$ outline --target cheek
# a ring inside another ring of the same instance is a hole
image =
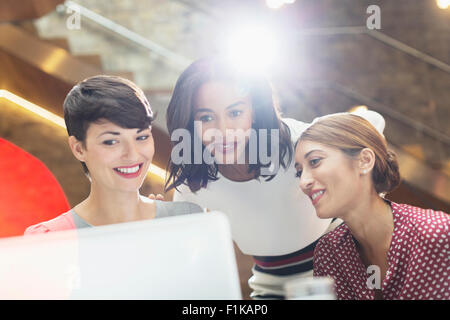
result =
[[[138,152],[141,156],[143,159],[141,160],[147,160],[151,161],[155,153],[155,147],[154,140],[153,136],[149,136],[149,138],[145,140],[136,142],[136,147]]]
[[[358,199],[358,195],[361,189],[357,179],[355,179],[353,171],[349,170],[344,170],[346,171],[341,171],[334,181],[333,192],[335,193],[337,201],[344,203],[352,202]]]
[[[252,122],[253,120],[251,111],[247,111],[241,119],[240,118],[239,125],[240,129],[244,130],[245,131],[252,128]]]
[[[110,162],[112,158],[114,158],[115,151],[111,150],[106,150],[103,148],[91,148],[88,153],[87,162],[92,166],[103,166],[109,162]]]
[[[211,134],[206,134],[204,133],[208,131],[211,132],[210,130],[214,130],[215,128],[212,122],[203,123],[199,121],[195,121],[198,123],[194,123],[194,131],[189,133],[193,135],[194,140],[199,141],[200,141],[205,145],[212,141]]]
[[[251,112],[247,112],[243,117],[238,118],[233,124],[235,125],[231,129],[237,130],[236,135],[237,139],[240,144],[246,144],[249,142],[250,136],[250,131],[252,128],[252,119]],[[241,132],[241,130],[243,134],[237,134]]]
[[[353,176],[353,172],[352,172],[340,165],[338,165],[332,162],[327,162],[327,165],[323,165],[310,171],[315,181],[318,182],[318,187],[324,187],[328,191],[330,195],[335,195],[338,200],[350,193],[355,187]]]
[[[92,179],[96,180],[100,180],[104,179],[106,172],[112,169],[117,162],[117,157],[112,150],[101,150],[104,148],[90,148],[85,162],[88,169],[90,173]]]
[[[226,132],[222,133],[222,131],[217,128],[213,122],[202,125],[202,130],[198,129],[196,132],[197,136],[196,139],[200,139],[201,143],[206,147],[211,144],[216,143],[222,143],[226,136],[225,137]]]
[[[88,163],[92,166],[104,166],[116,157],[116,153],[118,152],[118,148],[106,147],[105,145],[97,143],[94,141],[87,140],[85,152],[86,152],[86,163]]]
[[[146,157],[151,161],[155,153],[155,149],[154,142],[152,139],[150,143],[149,141],[149,147],[148,145],[146,149],[145,147],[146,153]]]

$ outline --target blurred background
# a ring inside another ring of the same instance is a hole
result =
[[[27,226],[55,217],[83,200],[89,193],[89,183],[67,145],[67,135],[62,118],[62,103],[69,90],[79,81],[97,74],[119,75],[133,81],[144,90],[157,117],[153,131],[157,153],[141,193],[162,193],[169,201],[173,195],[163,193],[165,168],[171,150],[165,122],[165,111],[177,78],[183,69],[198,58],[216,53],[230,53],[241,65],[267,70],[277,91],[284,116],[308,122],[316,117],[331,113],[368,108],[382,114],[386,121],[385,135],[390,146],[398,154],[403,181],[400,187],[387,197],[395,201],[450,212],[450,0],[207,0],[82,0],[72,1],[50,0],[0,0],[0,237],[21,235]],[[243,296],[248,297],[249,289],[247,284],[253,259],[242,254],[236,246]]]

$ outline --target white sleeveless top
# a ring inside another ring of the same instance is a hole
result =
[[[219,180],[208,182],[207,188],[199,190],[194,195],[185,184],[179,187],[180,192],[175,192],[173,201],[187,201],[195,203],[212,211],[216,210],[224,212],[229,217],[233,239],[243,253],[256,256],[270,256],[287,254],[302,249],[322,236],[330,224],[331,219],[319,219],[309,197],[302,192],[299,186],[299,180],[295,177],[294,158],[287,170],[280,168],[275,178],[266,182],[262,177],[258,180],[254,179],[246,182],[238,182],[232,181],[218,174]],[[308,124],[292,119],[282,119],[288,126],[291,132],[291,139],[294,144]]]

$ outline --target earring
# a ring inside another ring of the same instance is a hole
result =
[[[365,169],[361,172],[364,174],[368,173],[367,172],[367,170]]]

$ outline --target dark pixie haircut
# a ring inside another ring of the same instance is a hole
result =
[[[123,128],[131,129],[135,128],[144,129],[149,127],[153,119],[153,114],[149,103],[142,90],[129,80],[116,76],[98,75],[86,79],[80,82],[73,87],[66,97],[64,103],[64,117],[69,137],[73,136],[85,146],[86,134],[90,124],[103,120],[107,120]],[[85,172],[88,176],[89,172],[84,162],[81,162]]]
[[[254,112],[252,128],[259,132],[258,129],[267,129],[267,150],[271,150],[270,146],[271,142],[270,135],[271,129],[279,129],[279,163],[286,170],[292,160],[293,150],[289,128],[282,122],[274,91],[268,79],[262,75],[252,74],[242,74],[232,67],[225,58],[218,56],[200,59],[194,62],[181,74],[176,83],[167,111],[167,125],[170,137],[176,129],[182,128],[191,131],[191,145],[194,145],[194,139],[199,139],[194,131],[194,107],[196,94],[202,85],[211,81],[222,81],[236,85],[250,96]],[[165,185],[166,191],[184,184],[193,192],[206,187],[208,182],[217,180],[218,167],[216,163],[209,165],[203,162],[199,164],[194,164],[194,148],[191,148],[191,159],[190,164],[175,164],[170,159],[168,165],[169,177]],[[274,178],[276,174],[270,175],[261,175],[261,167],[270,167],[271,163],[261,164],[258,150],[257,164],[249,164],[249,173],[255,173],[255,178],[262,176],[268,181]],[[259,134],[256,134],[257,144],[259,147]],[[172,148],[181,142],[172,142]],[[202,155],[205,148],[202,143]]]

